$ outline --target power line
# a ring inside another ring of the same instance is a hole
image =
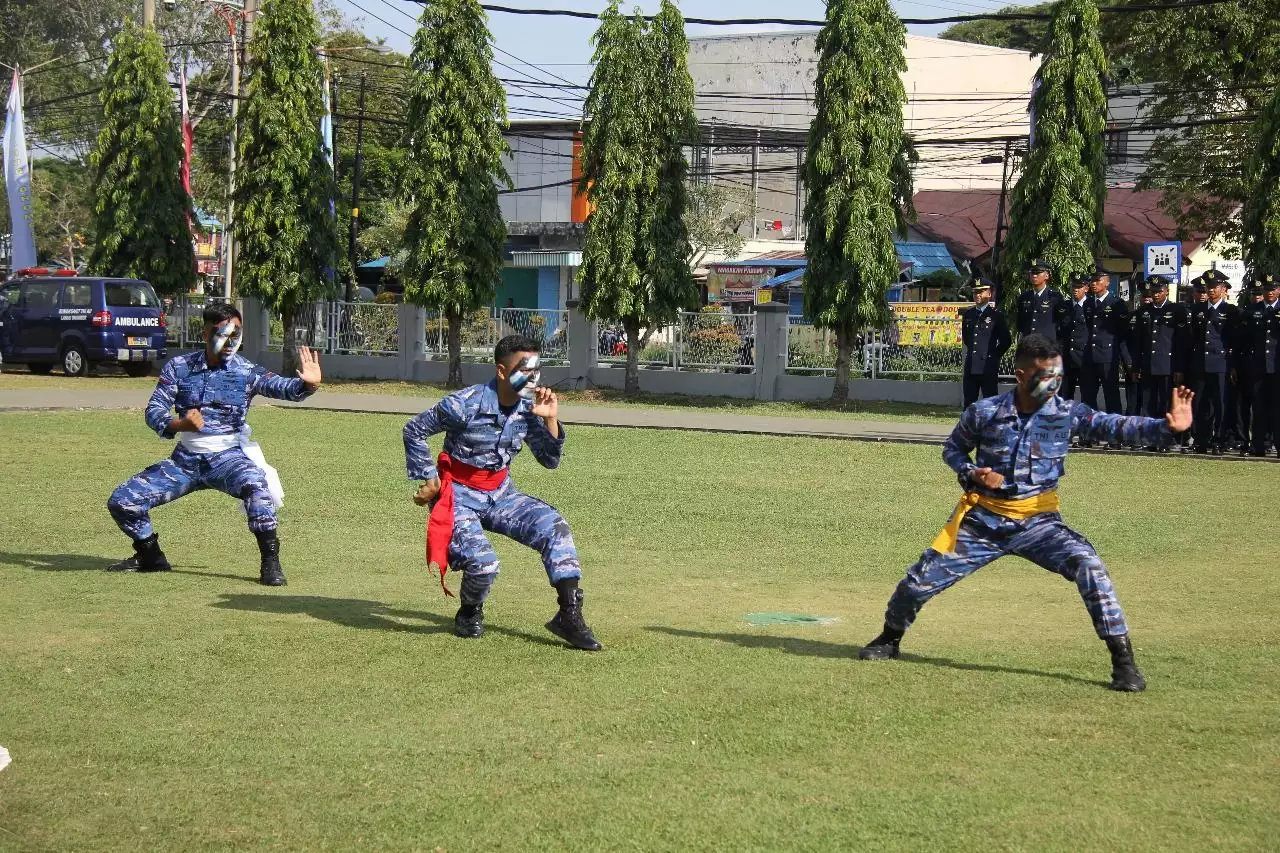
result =
[[[919,25],[947,24],[977,21],[1052,21],[1052,13],[1021,12],[1015,13],[991,12],[930,18],[900,18],[902,24]],[[805,27],[823,27],[825,20],[780,18],[750,18],[720,19],[684,17],[685,24],[710,26],[775,25]],[[1179,11],[1188,8],[1223,4],[1233,0],[1182,0],[1176,3],[1110,6],[1099,6],[1098,11],[1104,14],[1124,14],[1146,12]],[[548,16],[598,20],[599,13],[563,9],[521,8],[492,4],[480,4],[486,11],[516,15]],[[646,20],[652,20],[653,16],[639,16]],[[413,0],[420,3],[424,0]]]

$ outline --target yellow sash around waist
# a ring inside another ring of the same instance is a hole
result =
[[[1010,499],[991,497],[975,492],[968,492],[963,496],[951,518],[934,540],[931,547],[940,553],[953,553],[956,546],[960,526],[967,513],[975,506],[980,506],[994,513],[1013,520],[1024,520],[1040,514],[1060,511],[1060,504],[1057,490],[1051,490],[1032,497],[1017,499]]]

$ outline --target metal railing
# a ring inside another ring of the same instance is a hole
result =
[[[175,297],[165,297],[163,302],[167,320],[166,335],[166,345],[184,349],[203,346],[203,312],[208,305],[229,302],[225,297],[193,294],[185,294]]]
[[[642,330],[643,346],[638,359],[640,365],[647,369],[663,369],[698,372],[722,372],[755,373],[755,315],[702,312],[680,312],[675,323]],[[625,332],[618,326],[602,326],[599,330],[599,363],[614,366],[624,365],[627,360],[627,342]]]
[[[889,330],[865,332],[856,338],[851,356],[850,373],[873,378],[918,380],[958,380],[963,376],[965,352],[958,336],[958,322],[945,318],[897,318]],[[837,352],[834,332],[802,323],[792,323],[788,330],[787,372],[794,374],[834,375]],[[1001,360],[1000,374],[1002,378],[1012,378],[1014,352],[1010,351]]]
[[[499,338],[511,334],[518,334],[532,339],[541,345],[541,359],[544,364],[567,364],[569,359],[569,341],[568,330],[569,314],[568,310],[543,309],[501,309],[495,319]]]
[[[365,302],[328,302],[326,352],[360,355],[393,355],[399,353],[399,311],[397,305]]]

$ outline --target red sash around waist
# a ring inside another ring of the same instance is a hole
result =
[[[447,596],[454,597],[444,581],[448,568],[448,551],[454,528],[455,518],[453,483],[457,482],[469,488],[487,492],[496,490],[504,484],[508,477],[508,468],[493,472],[453,460],[447,453],[441,453],[437,463],[441,488],[437,499],[429,514],[426,527],[426,558],[430,569],[439,572],[442,589]]]

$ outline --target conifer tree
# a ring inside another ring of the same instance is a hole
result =
[[[1094,0],[1063,0],[1055,8],[1032,98],[1033,135],[1024,165],[1010,197],[1010,224],[998,272],[1002,284],[1001,305],[1012,311],[1027,264],[1038,258],[1054,267],[1054,284],[1062,289],[1071,274],[1086,272],[1106,247],[1103,219],[1106,196],[1106,161],[1104,137],[1107,103],[1103,80],[1109,69],[1099,36],[1099,13]]]
[[[887,291],[898,278],[898,264],[892,235],[905,223],[904,205],[908,200],[910,149],[903,130],[904,89],[900,74],[905,71],[905,28],[886,0],[831,0],[818,42],[819,58],[816,83],[816,115],[811,125],[804,174],[807,196],[804,213],[808,231],[805,312],[819,326],[836,331],[837,359],[833,401],[848,399],[850,361],[855,337],[860,330],[882,328],[889,320]]]
[[[246,95],[241,108],[235,195],[236,280],[239,292],[259,297],[266,308],[282,317],[285,330],[284,373],[291,376],[296,366],[296,341],[292,332],[299,308],[329,294],[332,285],[330,273],[337,244],[336,224],[330,213],[330,201],[334,198],[333,173],[326,162],[320,127],[323,110],[323,70],[317,49],[320,45],[319,25],[310,0],[266,0],[256,21],[248,50]]]
[[[695,140],[696,121],[683,18],[675,4],[667,0],[648,27],[641,19],[622,16],[616,0],[601,15],[595,38],[595,66],[585,107],[580,191],[586,194],[593,210],[588,219],[580,280],[584,311],[593,318],[619,321],[626,333],[628,348],[625,387],[628,394],[639,392],[638,356],[649,333],[657,326],[675,319],[680,309],[696,307],[697,299],[689,265],[692,254],[686,222],[688,162],[683,148]]]
[[[177,294],[189,291],[195,282],[195,263],[189,220],[193,205],[181,182],[182,143],[179,118],[167,80],[167,63],[157,34],[127,21],[115,41],[102,87],[103,125],[91,157],[95,244],[88,265],[97,274],[148,280],[160,293]]]
[[[1267,274],[1280,275],[1280,88],[1276,88],[1270,101],[1255,123],[1256,148],[1247,165],[1245,176],[1249,194],[1242,215],[1244,238],[1244,257],[1250,272],[1257,276]]]
[[[413,205],[405,235],[406,255],[402,270],[407,299],[439,312],[447,319],[450,361],[448,386],[461,387],[461,330],[464,317],[492,301],[499,280],[506,229],[500,209],[497,184],[511,185],[501,159],[508,148],[501,132],[506,123],[505,92],[491,69],[492,52],[486,18],[478,0],[425,0],[409,63],[408,156],[402,189],[405,200]]]

